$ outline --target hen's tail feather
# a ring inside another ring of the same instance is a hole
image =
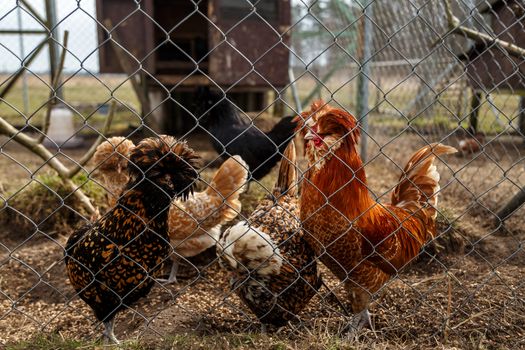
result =
[[[295,145],[294,141],[291,141],[288,145],[283,154],[280,165],[278,177],[276,184],[273,190],[274,196],[280,196],[286,194],[292,196],[296,196],[298,191],[297,184],[296,152]]]
[[[242,205],[239,199],[239,197],[245,190],[248,174],[248,166],[246,163],[240,156],[236,155],[225,161],[217,171],[205,192],[211,197],[219,197],[220,202],[225,201],[222,205],[221,222],[228,222],[232,220],[240,213]]]
[[[391,201],[393,205],[403,208],[410,212],[414,213],[422,209],[431,217],[435,219],[437,215],[436,207],[438,200],[439,185],[440,175],[434,162],[437,156],[455,153],[458,151],[453,147],[437,143],[433,143],[418,150],[410,159],[405,167],[397,185],[393,192]]]
[[[273,242],[268,234],[257,228],[250,225],[246,221],[241,221],[221,234],[217,246],[217,253],[221,262],[227,269],[235,271],[241,274],[248,273],[252,270],[256,270],[258,275],[266,275],[279,274],[283,261],[279,249]]]

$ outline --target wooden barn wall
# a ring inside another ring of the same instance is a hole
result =
[[[124,0],[110,0],[112,1],[97,0],[96,6],[97,12],[97,18],[106,28],[108,19],[111,23],[111,27],[118,26],[115,30],[117,36],[112,38],[135,58],[126,53],[125,56],[129,57],[128,62],[133,70],[138,69],[139,65],[137,61],[142,62],[144,67],[150,72],[154,72],[155,55],[150,53],[153,51],[153,22],[143,13],[145,12],[149,15],[153,15],[152,4],[153,0],[146,0],[141,3],[141,8],[144,12],[138,10],[137,5],[134,1]],[[105,30],[100,25],[98,28],[100,73],[124,73],[115,54],[114,49],[114,44],[107,41],[108,37]]]
[[[264,21],[256,16],[252,15],[238,23],[238,21],[229,19],[222,14],[221,0],[213,0],[209,10],[209,16],[221,31],[227,34],[227,42],[219,30],[210,25],[209,46],[215,50],[210,58],[210,75],[217,84],[229,87],[230,85],[259,87],[284,86],[288,83],[288,71],[289,49],[283,44],[289,44],[289,35],[281,36],[288,29],[290,22],[290,4],[288,0],[277,2],[279,7],[278,18],[269,25]]]

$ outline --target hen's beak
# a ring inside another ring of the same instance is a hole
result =
[[[304,137],[305,140],[311,140],[315,138],[315,135],[311,132],[313,131],[309,130]]]

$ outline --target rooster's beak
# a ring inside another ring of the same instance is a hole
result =
[[[304,137],[305,140],[311,140],[315,138],[315,135],[311,132],[313,131],[309,130]]]

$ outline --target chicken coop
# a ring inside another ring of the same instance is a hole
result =
[[[180,133],[195,125],[195,121],[184,109],[191,109],[192,97],[198,86],[212,86],[228,91],[228,95],[245,111],[261,111],[270,104],[270,95],[283,88],[288,82],[289,36],[286,32],[291,22],[290,1],[261,1],[257,6],[257,11],[252,11],[252,3],[242,0],[208,0],[196,2],[188,0],[147,0],[140,3],[141,11],[136,11],[137,5],[133,2],[125,0],[115,0],[107,1],[97,0],[97,20],[113,29],[109,32],[102,26],[98,27],[100,67],[101,73],[131,73],[142,67],[141,77],[151,108],[150,124],[154,124],[161,130]],[[125,54],[115,55],[115,50],[123,50]],[[113,41],[107,41],[111,32]]]

